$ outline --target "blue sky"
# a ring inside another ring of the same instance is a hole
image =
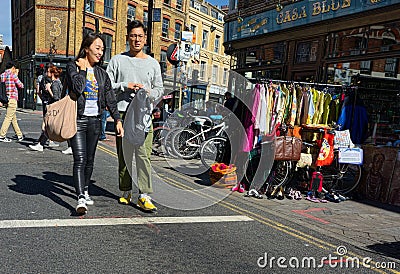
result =
[[[11,26],[11,1],[13,0],[1,0],[2,4],[0,12],[0,34],[3,34],[3,40],[4,44],[9,45],[11,45],[12,41]],[[208,0],[206,1],[210,3],[217,6],[226,5],[228,5],[229,0]]]
[[[0,34],[3,34],[3,40],[4,44],[12,46],[11,45],[12,41],[11,28],[11,1],[13,0],[1,0],[2,3],[0,11]]]
[[[205,0],[208,2],[212,4],[217,6],[228,5],[229,0]]]

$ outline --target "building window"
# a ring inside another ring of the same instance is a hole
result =
[[[207,6],[201,5],[200,11],[203,13],[208,15],[208,10]]]
[[[191,0],[190,3],[190,7],[194,8],[195,9],[200,11],[200,8],[201,4],[196,0]]]
[[[196,41],[196,31],[197,33],[196,29],[197,29],[195,25],[190,25],[190,29],[193,34],[193,43],[197,42]]]
[[[315,62],[316,60],[318,49],[318,41],[311,41],[309,42],[302,42],[297,45],[296,58],[296,63]]]
[[[385,77],[396,77],[397,75],[397,69],[398,59],[396,58],[386,58],[385,67]]]
[[[136,11],[136,7],[131,5],[128,5],[128,14],[127,18],[130,22],[131,21],[135,19]]]
[[[218,12],[216,10],[212,9],[211,12],[211,16],[216,19],[218,19]]]
[[[164,0],[164,4],[170,5],[171,3],[171,1],[169,0]]]
[[[104,16],[108,18],[113,19],[113,13],[114,1],[112,0],[104,0]]]
[[[162,73],[166,72],[167,68],[167,52],[165,50],[161,50],[160,55],[160,63],[161,71]]]
[[[194,35],[196,32],[196,26],[191,24],[190,27],[190,29],[193,33]]]
[[[183,4],[183,0],[177,0],[176,7],[178,10],[182,10]]]
[[[214,65],[213,64],[212,71],[212,83],[217,83],[218,77],[218,66]]]
[[[205,79],[206,69],[206,63],[205,61],[201,61],[200,70],[200,78],[204,80]]]
[[[165,18],[163,18],[162,31],[162,37],[164,37],[168,38],[168,32],[170,21],[169,19]]]
[[[147,26],[148,24],[148,11],[144,11],[143,14],[143,22],[144,26]]]
[[[108,34],[104,34],[105,47],[104,58],[105,61],[109,61],[111,58],[112,42],[112,36]]]
[[[84,30],[84,35],[86,35],[90,33],[93,33],[94,31],[92,29],[88,28],[85,27]]]
[[[202,48],[207,48],[208,42],[208,31],[204,30],[203,29],[202,42]]]
[[[220,37],[221,36],[216,35],[214,43],[214,51],[215,53],[219,53]]]
[[[227,85],[228,73],[228,69],[226,68],[224,68],[223,73],[223,85]]]
[[[372,65],[371,67],[372,61],[370,60],[366,60],[368,61],[360,61],[360,74],[364,74],[371,75],[371,69]]]
[[[93,0],[86,0],[85,5],[85,11],[86,11],[94,13],[95,5],[95,1]]]
[[[175,37],[173,37],[177,40],[180,40],[181,38],[182,24],[178,23],[175,23]]]

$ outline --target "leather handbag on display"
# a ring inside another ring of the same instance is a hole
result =
[[[64,98],[47,106],[47,112],[44,121],[45,131],[48,138],[53,141],[62,142],[67,140],[71,138],[76,134],[77,130],[77,102],[72,99],[67,94]]]
[[[302,145],[302,140],[298,138],[294,137],[286,136],[280,136],[275,138],[275,160],[288,161],[286,160],[292,161],[296,161],[300,160]]]

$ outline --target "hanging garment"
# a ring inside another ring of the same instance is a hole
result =
[[[308,91],[309,97],[309,104],[308,115],[307,124],[311,123],[312,120],[315,113],[314,99],[313,96],[313,89],[309,89]]]
[[[297,112],[297,101],[296,90],[294,86],[293,86],[291,90],[292,97],[291,108],[290,118],[290,122],[289,122],[292,127],[293,125],[294,127],[296,118]]]
[[[358,99],[354,105],[354,98],[346,97],[340,116],[337,122],[340,126],[339,130],[343,130],[350,129],[351,139],[354,144],[362,144],[366,140],[367,136],[368,124],[368,120],[367,111],[361,100],[362,99]]]
[[[333,162],[334,156],[334,151],[333,153],[334,145],[334,134],[328,133],[326,129],[322,140],[319,145],[320,145],[320,149],[316,162],[316,166],[325,166],[329,165]]]
[[[254,125],[257,112],[259,106],[260,96],[260,91],[259,87],[256,86],[254,90],[250,94],[251,97],[249,101],[248,106],[251,110],[246,111],[245,121],[244,122],[244,126],[246,134],[247,137],[243,139],[242,151],[247,152],[251,151],[253,147],[255,136],[255,131],[254,133],[255,128]]]
[[[328,93],[326,93],[325,96],[324,104],[323,109],[322,119],[321,123],[328,125],[328,119],[330,111],[330,104],[332,100],[332,96]]]
[[[259,109],[260,117],[259,126],[260,132],[263,136],[266,132],[267,134],[267,120],[266,122],[267,116],[267,107],[266,94],[266,90],[267,90],[264,85],[262,85],[260,91],[260,105]]]

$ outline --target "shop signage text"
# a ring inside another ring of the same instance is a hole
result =
[[[308,24],[319,22],[351,15],[392,5],[398,4],[400,0],[312,0],[304,0],[288,4],[283,7],[282,11],[278,12],[274,9],[269,10],[261,13],[249,16],[243,17],[239,20],[230,21],[224,25],[225,31],[224,40],[227,42],[249,37],[266,34],[285,29],[302,26]]]
[[[315,16],[331,12],[334,12],[338,10],[347,8],[351,6],[351,0],[342,0],[342,2],[336,0],[331,0],[329,1],[324,1],[314,2],[312,5],[311,16]],[[308,17],[306,6],[301,6],[300,8],[296,7],[292,9],[289,9],[283,12],[280,12],[276,18],[277,24],[282,24],[293,21]]]

